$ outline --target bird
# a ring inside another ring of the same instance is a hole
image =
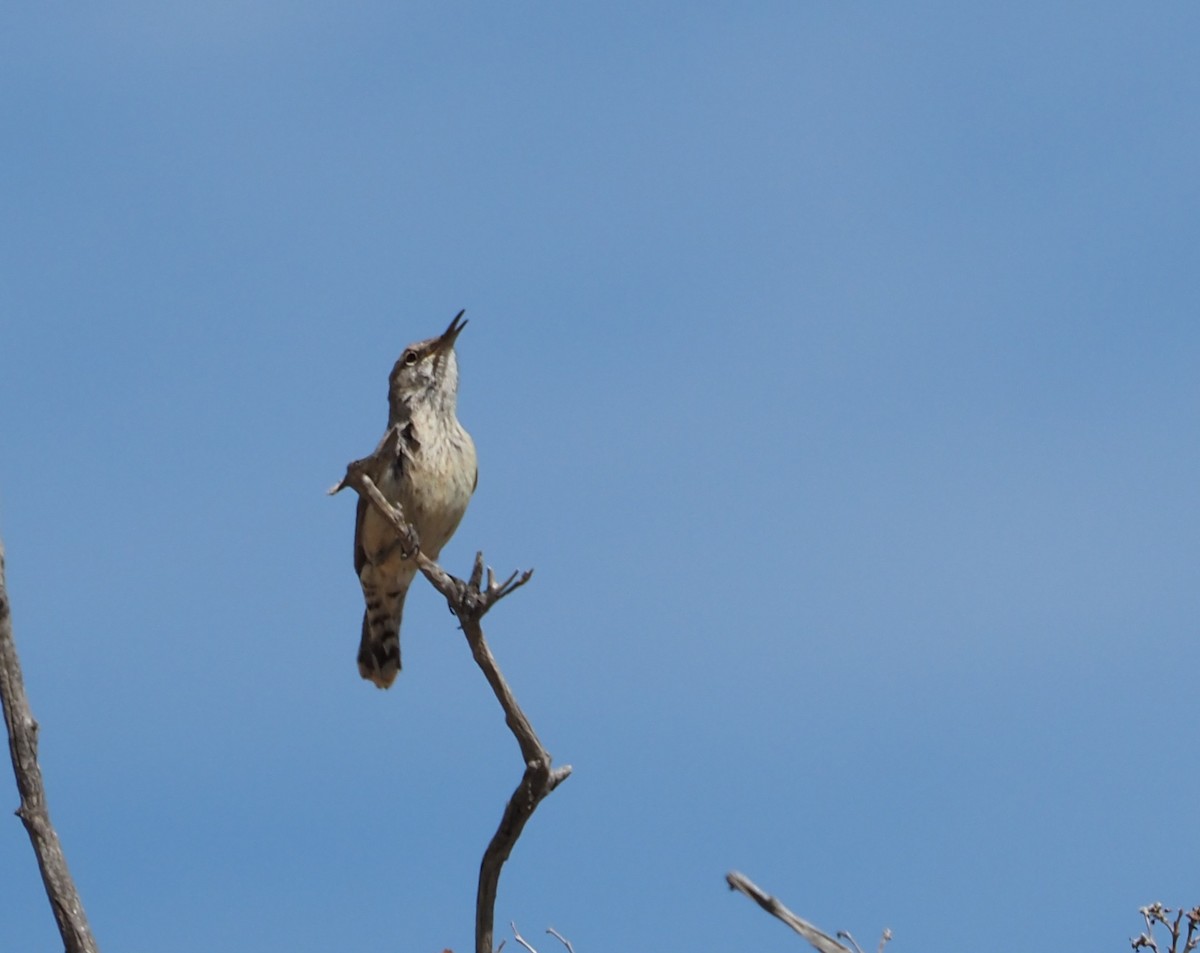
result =
[[[408,345],[395,363],[389,378],[389,418],[382,447],[396,430],[395,452],[383,464],[375,481],[386,499],[401,506],[406,519],[416,531],[422,554],[435,561],[461,522],[479,480],[474,442],[457,418],[458,367],[454,344],[467,323],[461,310],[441,335]],[[401,668],[399,636],[406,594],[418,571],[417,561],[382,515],[362,496],[357,505],[354,541],[354,564],[365,602],[357,664],[360,675],[382,690],[392,686]]]

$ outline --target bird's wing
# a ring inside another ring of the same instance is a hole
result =
[[[390,469],[394,480],[399,481],[403,469],[406,452],[411,453],[419,446],[411,420],[406,426],[392,425],[386,433],[374,452],[374,456],[386,459],[385,466]],[[364,523],[370,503],[366,498],[360,495],[357,505],[354,542],[354,565],[356,573],[360,576],[367,560],[362,538]]]
[[[362,543],[363,526],[367,510],[369,504],[365,497],[360,496],[357,503],[354,543],[354,566],[356,574],[360,576],[366,563],[366,555]]]

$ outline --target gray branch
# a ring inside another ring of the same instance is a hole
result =
[[[482,552],[477,553],[470,579],[465,582],[449,574],[421,551],[415,529],[406,521],[402,508],[386,499],[374,481],[386,453],[392,452],[387,435],[371,456],[348,464],[345,477],[329,491],[333,494],[348,486],[365,498],[389,521],[427,579],[446,598],[452,612],[457,616],[474,658],[493,691],[505,715],[505,719],[519,746],[526,770],[506,806],[499,825],[485,851],[480,865],[476,909],[476,953],[493,953],[494,911],[500,873],[533,811],[571,772],[571,766],[552,768],[552,758],[540,740],[504,678],[484,636],[481,619],[493,605],[529,581],[533,570],[512,574],[499,583],[490,568],[485,568]]]
[[[779,919],[799,934],[821,953],[854,953],[850,949],[792,912],[776,898],[767,894],[742,874],[732,870],[725,877],[730,888],[741,892],[753,900],[766,911]]]
[[[31,840],[46,891],[67,953],[97,953],[98,948],[92,934],[57,834],[50,820],[42,777],[37,758],[38,726],[29,707],[12,629],[10,604],[5,583],[4,544],[0,540],[0,701],[3,707],[11,757],[21,803],[16,813],[23,823]]]

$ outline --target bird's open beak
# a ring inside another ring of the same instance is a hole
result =
[[[457,314],[443,334],[435,341],[435,350],[440,353],[450,350],[454,345],[457,338],[467,323],[463,316],[465,313],[465,309]]]

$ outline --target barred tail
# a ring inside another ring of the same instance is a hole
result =
[[[401,668],[399,633],[405,592],[377,601],[369,600],[363,618],[361,638],[357,661],[360,675],[382,689],[390,688]]]

